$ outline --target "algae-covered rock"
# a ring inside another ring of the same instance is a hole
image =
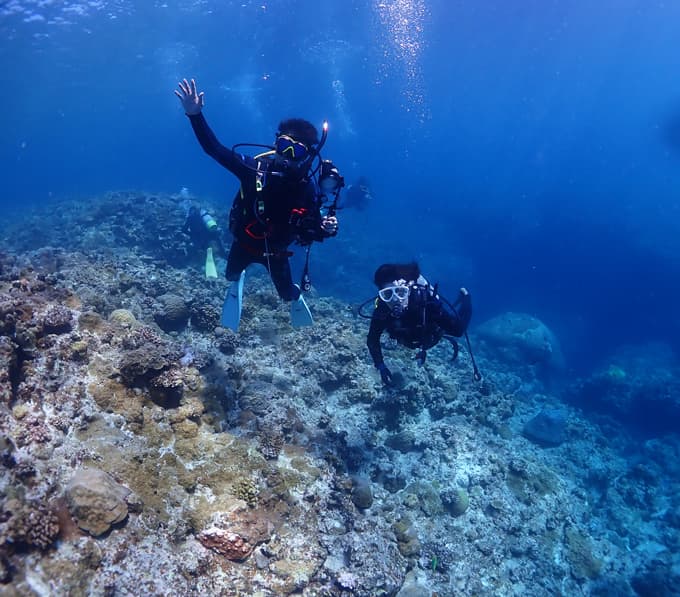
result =
[[[444,491],[440,494],[441,501],[448,512],[454,516],[460,516],[467,511],[469,504],[469,497],[467,491],[462,488],[452,488]]]
[[[566,416],[565,412],[559,409],[543,409],[525,424],[523,430],[523,434],[533,442],[541,446],[558,446],[564,442],[566,437]]]
[[[395,597],[431,597],[433,594],[432,589],[427,582],[427,579],[423,571],[415,569],[410,571],[407,575],[401,588]]]
[[[397,539],[399,552],[405,557],[411,557],[419,554],[421,549],[421,545],[415,528],[411,519],[404,517],[392,525],[392,529]]]
[[[111,526],[124,520],[128,514],[128,508],[125,498],[131,494],[130,490],[120,485],[105,472],[97,469],[86,468],[77,470],[66,489],[66,497],[69,510],[79,527],[94,536],[98,536],[108,531]]]
[[[424,481],[416,481],[408,485],[404,493],[404,505],[413,508],[420,508],[423,512],[429,516],[442,513],[443,507],[439,492],[432,484]]]
[[[589,539],[575,528],[566,528],[565,537],[567,552],[566,556],[570,566],[572,576],[578,580],[592,579],[599,575],[602,565],[602,561],[595,557],[592,551]]]
[[[391,435],[386,439],[385,444],[386,446],[404,453],[412,451],[416,451],[419,449],[416,444],[416,434],[409,430],[404,430]]]
[[[373,502],[373,495],[370,480],[362,477],[355,477],[353,480],[353,485],[351,497],[353,502],[357,508],[364,509],[370,508]]]

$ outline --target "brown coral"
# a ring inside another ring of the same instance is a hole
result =
[[[69,308],[62,305],[55,305],[48,310],[43,320],[43,324],[45,333],[60,334],[71,331],[72,327],[72,314]]]
[[[231,330],[226,330],[222,328],[217,328],[216,335],[217,337],[215,343],[216,347],[224,354],[228,354],[230,355],[235,353],[238,346],[238,336]]]
[[[279,457],[279,455],[283,446],[284,440],[282,433],[277,430],[267,430],[260,435],[259,440],[259,450],[265,458],[273,460]]]
[[[148,344],[155,346],[161,346],[164,342],[157,332],[151,327],[143,325],[135,328],[125,335],[122,342],[124,348],[129,349],[137,349]]]
[[[117,309],[112,311],[108,318],[110,322],[118,326],[123,327],[133,327],[137,322],[136,318],[129,310],[125,309]]]
[[[182,370],[174,368],[162,372],[151,380],[150,384],[151,396],[154,401],[160,405],[171,408],[178,406],[183,393],[184,386]]]
[[[17,364],[16,345],[6,336],[0,336],[0,403],[8,404],[11,400],[12,396],[12,380],[17,371]]]
[[[191,306],[191,325],[198,329],[205,331],[210,331],[219,325],[220,317],[220,312],[215,306],[208,304],[196,304]]]
[[[154,314],[154,319],[159,326],[166,331],[179,330],[183,329],[187,324],[189,317],[189,312],[185,300],[180,296],[168,293],[160,296],[158,299],[160,304],[157,310]]]
[[[40,417],[33,413],[29,413],[28,415],[21,418],[21,425],[17,430],[15,439],[18,446],[23,446],[39,443],[48,443],[51,439],[51,433],[43,418]]]
[[[6,524],[5,533],[5,541],[12,543],[18,543],[42,549],[48,548],[55,540],[59,532],[59,523],[57,515],[47,506],[38,502],[30,502],[22,503],[17,500],[9,500],[6,504],[4,509],[12,513]]]
[[[234,487],[234,494],[238,497],[243,500],[252,508],[256,506],[259,492],[257,485],[253,480],[246,478],[242,478],[237,481]]]

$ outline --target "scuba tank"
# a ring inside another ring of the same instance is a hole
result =
[[[206,209],[200,209],[200,215],[202,220],[207,230],[213,230],[217,228],[217,223],[213,216],[208,213]]]

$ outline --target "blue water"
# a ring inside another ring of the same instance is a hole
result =
[[[228,208],[237,181],[202,153],[172,91],[180,77],[195,77],[206,96],[205,115],[223,143],[270,142],[280,118],[299,115],[317,123],[328,117],[331,128],[324,156],[333,158],[349,181],[363,174],[371,178],[376,199],[367,214],[341,213],[343,233],[362,250],[335,281],[328,273],[319,276],[321,287],[355,301],[371,292],[371,273],[382,261],[417,258],[430,279],[439,281],[452,297],[460,284],[473,291],[477,322],[507,310],[527,311],[545,320],[561,339],[572,367],[587,370],[619,344],[661,339],[677,346],[679,334],[680,208],[680,55],[676,46],[680,4],[625,0],[584,1],[400,0],[304,2],[279,1],[55,2],[12,0],[0,3],[0,59],[2,66],[0,161],[3,173],[2,211],[72,196],[84,198],[115,188],[176,192],[183,186]],[[333,273],[333,251],[329,243],[316,258]]]

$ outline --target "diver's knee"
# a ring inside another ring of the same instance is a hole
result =
[[[297,300],[300,296],[301,292],[297,285],[293,285],[285,290],[280,290],[279,293],[280,298],[287,302],[291,302]]]

